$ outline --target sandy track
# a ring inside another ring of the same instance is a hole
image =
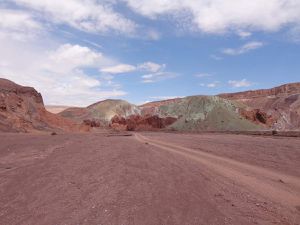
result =
[[[147,138],[139,134],[135,134],[135,137],[140,141],[149,143],[162,149],[176,153],[195,160],[205,165],[224,176],[234,180],[259,193],[259,194],[266,195],[273,200],[285,205],[295,207],[300,205],[300,178],[294,177],[288,175],[276,173],[259,167],[238,162],[230,159],[224,158],[200,151],[196,151],[192,149],[161,141]],[[288,183],[285,186],[281,185],[280,181]]]
[[[300,214],[297,211],[300,205],[300,178],[298,177],[283,174],[255,166],[243,163],[227,158],[222,157],[207,153],[204,151],[197,151],[192,149],[152,138],[148,138],[140,134],[136,133],[135,136],[138,141],[152,145],[161,149],[175,153],[199,162],[222,176],[240,184],[245,188],[262,196],[266,196],[272,201],[290,208],[295,214]]]
[[[45,225],[62,224],[71,225],[75,224],[92,225],[208,225],[250,225],[254,224],[269,225],[275,224],[288,225],[298,225],[300,209],[297,209],[299,188],[297,173],[286,173],[282,170],[279,174],[271,168],[264,168],[220,155],[206,154],[207,149],[211,149],[210,145],[203,145],[203,151],[181,146],[189,146],[190,142],[181,135],[149,133],[142,136],[109,136],[105,134],[61,134],[56,136],[21,134],[0,134],[0,225],[23,225],[34,224]],[[227,143],[236,143],[235,136],[226,137]],[[251,143],[258,142],[257,138],[242,137]],[[151,136],[156,135],[169,141],[164,142]],[[219,138],[223,136],[209,135],[211,139]],[[287,164],[294,161],[290,159],[284,159]],[[268,155],[264,155],[264,160],[269,160]],[[181,140],[183,145],[174,143]],[[242,150],[240,154],[247,155]],[[280,178],[284,183],[278,182]],[[195,136],[198,140],[201,136]]]

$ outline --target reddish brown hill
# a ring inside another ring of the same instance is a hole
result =
[[[284,97],[289,96],[295,94],[300,94],[300,82],[296,83],[293,83],[282,85],[281,86],[269,89],[254,90],[242,92],[232,93],[220,94],[219,96],[227,99],[236,100],[244,100],[256,98],[261,98],[280,97]]]
[[[300,130],[300,83],[291,83],[270,89],[259,90],[253,91],[249,91],[236,93],[224,94],[218,95],[221,97],[226,99],[233,100],[237,101],[247,106],[248,106],[248,115],[250,111],[254,112],[257,110],[261,110],[266,113],[265,117],[272,117],[273,123],[272,128],[280,130]]]
[[[80,128],[74,123],[66,119],[59,116],[46,111],[41,94],[37,92],[34,88],[28,87],[24,87],[17,84],[8,80],[0,78],[0,131],[11,132],[21,132],[44,131],[55,131],[59,130],[68,131],[77,131],[82,128]]]

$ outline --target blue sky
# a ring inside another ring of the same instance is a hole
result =
[[[290,0],[254,0],[250,1],[214,0],[152,0],[70,0],[66,1],[52,0],[1,0],[0,5],[0,76],[24,85],[33,86],[42,93],[46,104],[84,106],[106,98],[117,98],[124,99],[136,104],[180,96],[199,95],[210,95],[227,92],[235,92],[252,89],[268,88],[285,83],[300,81],[300,1]]]

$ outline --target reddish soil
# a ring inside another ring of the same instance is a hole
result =
[[[50,135],[32,134],[0,134],[0,224],[10,225],[35,224],[45,225],[62,224],[102,224],[109,225],[122,224],[153,225],[162,224],[166,225],[249,224],[300,224],[300,138],[250,136],[226,134],[174,134],[149,132],[133,134],[133,136],[122,136],[122,133],[110,135],[103,133]]]

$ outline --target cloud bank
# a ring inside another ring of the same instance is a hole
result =
[[[250,36],[252,31],[266,31],[270,32],[277,31],[285,26],[290,25],[292,26],[300,24],[300,2],[293,0],[239,0],[237,1],[229,0],[155,0],[151,1],[145,0],[124,0],[131,9],[137,13],[150,19],[157,20],[163,16],[172,15],[173,20],[185,27],[207,33],[219,34],[221,33],[232,32],[243,37]]]

